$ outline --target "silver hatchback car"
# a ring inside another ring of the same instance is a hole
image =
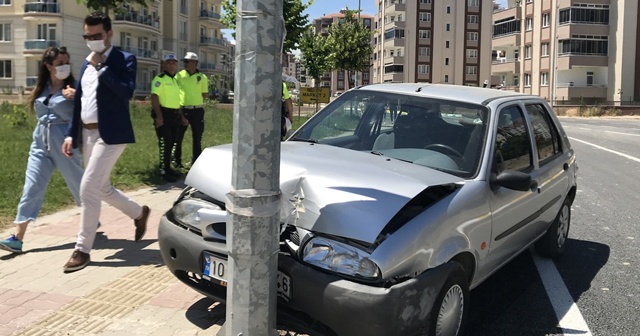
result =
[[[576,194],[576,156],[562,127],[549,105],[540,97],[490,89],[448,85],[412,84],[378,84],[365,86],[345,92],[298,129],[281,147],[280,181],[282,196],[280,251],[278,258],[278,309],[298,318],[312,320],[326,335],[460,335],[469,309],[469,291],[532,244],[542,256],[554,258],[562,254],[569,231],[571,206]],[[161,254],[171,273],[201,294],[222,301],[226,299],[226,275],[210,271],[212,263],[227,263],[225,198],[231,187],[232,145],[223,145],[206,149],[189,172],[185,190],[161,219],[159,234]],[[198,210],[220,211],[219,222],[201,222]]]

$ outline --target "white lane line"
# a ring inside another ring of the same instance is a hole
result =
[[[590,329],[582,316],[576,304],[573,300],[553,261],[549,259],[542,258],[534,253],[532,253],[534,261],[556,315],[559,322],[558,327],[563,330],[563,335],[574,335],[578,334],[582,336],[592,336]]]
[[[607,151],[626,158],[637,162],[640,162],[640,158],[638,158],[619,152],[594,144],[581,140],[572,137],[568,137],[573,141],[577,141],[594,147],[602,150]]]
[[[634,134],[621,132],[609,131],[603,131],[606,133],[618,134],[622,135],[633,136],[639,136],[640,138],[640,134]]]

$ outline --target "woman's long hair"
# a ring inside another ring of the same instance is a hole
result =
[[[53,65],[53,63],[60,54],[66,55],[70,57],[65,47],[50,47],[43,53],[42,59],[35,86],[28,100],[28,106],[33,110],[35,100],[40,96],[50,78],[50,72],[46,65]],[[75,88],[75,79],[71,73],[64,81],[63,88],[68,85]]]

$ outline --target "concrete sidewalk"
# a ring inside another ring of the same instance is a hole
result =
[[[157,241],[157,230],[160,217],[170,206],[182,188],[182,184],[172,184],[128,193],[134,200],[151,208],[151,214],[146,235],[140,242],[133,242],[134,228],[132,220],[108,205],[103,205],[100,219],[102,223],[91,256],[92,262],[83,270],[68,274],[63,273],[62,268],[73,251],[79,220],[79,208],[70,209],[40,218],[30,226],[25,237],[24,254],[11,254],[0,250],[0,336],[13,335],[215,335],[224,321],[225,313],[224,306],[203,297],[178,281],[163,264]],[[13,230],[0,233],[2,238],[7,237]]]

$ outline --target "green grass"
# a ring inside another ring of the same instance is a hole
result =
[[[0,157],[4,158],[3,168],[0,174],[0,229],[8,228],[14,219],[17,205],[21,196],[29,150],[36,121],[35,115],[22,106],[3,103],[0,107]],[[129,144],[114,168],[111,177],[112,184],[122,190],[131,190],[143,187],[164,184],[158,173],[158,148],[157,139],[149,113],[151,107],[143,103],[132,103],[131,113],[136,139],[136,144]],[[205,111],[205,130],[202,143],[205,147],[232,142],[233,110],[207,107]],[[61,175],[56,170],[48,186],[44,204],[39,216],[57,211],[66,207],[74,206],[74,201]],[[183,163],[189,163],[192,151],[190,127],[183,141]],[[300,118],[296,116],[294,120],[294,128],[298,127],[306,120],[305,116]]]

